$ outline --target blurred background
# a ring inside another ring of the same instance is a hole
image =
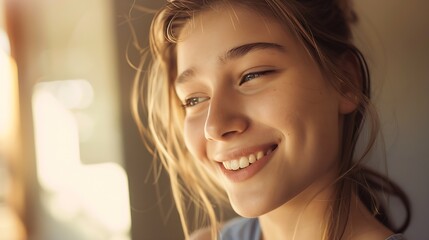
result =
[[[150,156],[144,148],[130,111],[130,97],[135,71],[126,58],[137,64],[140,57],[135,45],[146,46],[148,29],[152,15],[148,9],[156,9],[165,2],[157,0],[32,0],[0,0],[0,240],[106,240],[183,239],[177,215],[172,204],[167,177],[162,174],[159,180],[159,188],[155,187]],[[387,173],[409,194],[413,207],[413,218],[406,235],[410,239],[422,239],[429,235],[427,228],[429,193],[429,159],[429,43],[429,2],[424,0],[403,1],[399,0],[359,0],[354,2],[361,21],[355,31],[356,41],[368,59],[373,78],[375,102],[380,113],[386,151],[386,162],[379,150],[374,152],[369,163]],[[393,199],[391,205],[395,216],[402,217],[403,211]]]

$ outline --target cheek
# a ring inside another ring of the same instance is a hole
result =
[[[204,130],[204,124],[205,122],[203,118],[199,118],[195,117],[191,118],[189,117],[185,117],[184,126],[184,139],[186,147],[193,156],[195,158],[202,161],[206,159],[206,152]]]
[[[271,98],[264,104],[272,107],[268,108],[261,108],[261,115],[266,117],[264,121],[269,122],[281,131],[286,140],[289,153],[294,156],[293,159],[298,157],[312,161],[324,161],[338,158],[337,157],[340,133],[339,132],[340,126],[338,108],[338,103],[335,97],[331,92],[327,91],[320,92],[303,88],[294,88],[293,91],[288,91],[284,95],[272,94]]]

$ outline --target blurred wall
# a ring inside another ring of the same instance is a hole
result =
[[[429,215],[429,190],[428,186],[429,180],[429,128],[429,17],[427,13],[429,7],[429,1],[421,0],[402,1],[398,0],[356,0],[354,2],[360,18],[360,23],[356,34],[357,40],[368,60],[373,82],[373,96],[380,114],[382,129],[385,139],[387,166],[389,176],[401,186],[410,197],[413,209],[411,225],[406,232],[407,239],[427,239],[429,234],[427,226],[427,219]],[[382,156],[377,155],[372,158],[372,163],[384,169]],[[400,217],[404,211],[393,201],[394,216]]]
[[[40,0],[36,1],[16,0],[7,0],[8,29],[11,39],[12,55],[17,59],[19,82],[21,123],[23,136],[22,147],[23,162],[19,172],[26,176],[26,223],[31,240],[69,239],[111,239],[128,239],[131,222],[127,177],[122,167],[125,160],[122,153],[122,127],[120,123],[119,102],[119,87],[117,67],[115,26],[113,12],[113,1],[96,0],[70,1],[60,1]]]

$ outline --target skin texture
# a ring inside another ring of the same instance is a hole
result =
[[[322,233],[320,226],[333,191],[329,184],[337,177],[336,164],[339,160],[342,120],[344,115],[354,110],[356,106],[336,91],[323,76],[318,66],[310,57],[302,45],[282,26],[249,10],[235,8],[220,8],[201,13],[183,29],[177,47],[177,68],[179,76],[175,83],[176,92],[180,100],[187,106],[184,124],[184,133],[186,146],[194,157],[200,161],[201,165],[208,168],[224,186],[234,210],[239,214],[246,217],[259,217],[265,239],[319,239]],[[243,181],[231,181],[221,170],[222,166],[219,162],[230,159],[234,156],[259,150],[266,151],[274,146],[277,146],[266,165],[254,175]],[[269,43],[261,47],[231,55],[231,49],[254,43]],[[364,216],[368,219],[374,219],[364,210],[351,211],[351,216]],[[372,238],[366,235],[367,239],[383,239],[389,233],[384,233],[383,238]],[[361,202],[357,202],[356,209],[362,209]]]

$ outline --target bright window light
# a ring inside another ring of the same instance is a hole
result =
[[[10,136],[11,132],[15,129],[17,120],[16,118],[18,106],[18,89],[16,72],[16,66],[14,61],[9,55],[9,42],[6,33],[0,28],[0,114],[0,143],[3,145],[7,143],[1,141],[2,139],[7,140]]]
[[[92,224],[94,229],[99,229],[106,236],[114,236],[118,239],[129,239],[129,233],[131,222],[127,176],[122,167],[116,163],[103,163],[87,165],[82,164],[79,146],[80,140],[79,136],[82,130],[78,126],[79,116],[72,110],[88,108],[93,100],[93,90],[91,84],[83,79],[39,83],[35,87],[32,100],[34,121],[38,179],[42,188],[45,192],[44,201],[52,216],[69,224]],[[93,151],[108,151],[108,149],[96,149]]]
[[[9,39],[6,32],[4,30],[0,29],[0,49],[3,50],[6,54],[10,54],[10,44]]]
[[[10,205],[11,199],[19,201],[14,194],[20,190],[14,182],[16,178],[13,178],[11,173],[15,173],[21,169],[12,168],[16,171],[11,171],[12,161],[15,162],[19,147],[18,143],[19,103],[17,69],[15,61],[10,55],[10,48],[8,36],[2,28],[2,5],[0,0],[0,239],[25,239],[25,231],[15,209]],[[15,177],[19,175],[14,174]]]

